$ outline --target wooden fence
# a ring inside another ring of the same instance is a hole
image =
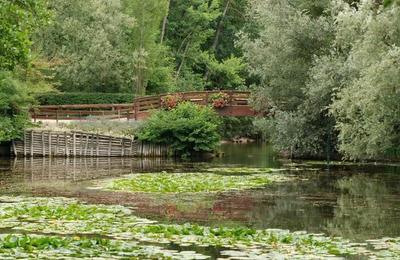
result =
[[[45,120],[78,120],[115,119],[133,119],[138,120],[147,118],[152,111],[157,110],[161,108],[161,99],[168,94],[162,94],[164,95],[140,97],[133,100],[132,104],[102,104],[94,105],[90,104],[86,105],[70,105],[48,106],[38,106],[31,109],[31,115],[34,120],[40,119]],[[175,93],[180,95],[184,101],[187,101],[202,105],[210,104],[209,97],[213,94],[222,92],[228,95],[228,102],[225,107],[217,110],[220,115],[227,116],[252,116],[256,115],[249,104],[250,92],[242,91],[205,91],[201,92],[191,92]]]
[[[164,146],[143,143],[137,140],[89,133],[77,132],[58,132],[31,130],[25,132],[23,140],[17,141],[13,141],[11,149],[13,154],[17,157],[21,156],[26,157],[36,157],[34,156],[49,157],[166,157],[168,154],[168,148]]]

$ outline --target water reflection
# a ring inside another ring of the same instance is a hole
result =
[[[262,189],[213,194],[137,194],[122,192],[114,192],[88,189],[96,180],[140,172],[181,171],[197,171],[204,167],[216,167],[216,165],[236,165],[276,167],[281,164],[267,146],[257,150],[255,145],[245,146],[228,146],[224,146],[226,157],[207,163],[179,163],[159,159],[153,160],[149,159],[143,160],[120,158],[62,158],[54,159],[42,158],[0,161],[0,194],[32,194],[38,196],[55,196],[76,197],[91,203],[120,204],[136,208],[137,215],[169,222],[198,222],[204,224],[244,225],[259,228],[279,228],[329,234],[359,240],[389,236],[400,236],[400,191],[400,167],[337,165],[331,165],[328,172],[324,165],[320,164],[311,166],[318,169],[288,170],[281,173],[297,176],[291,181],[267,186]]]
[[[328,221],[327,228],[331,234],[349,237],[353,237],[359,240],[367,239],[371,237],[398,236],[400,229],[399,221],[400,213],[400,196],[397,186],[396,180],[390,181],[390,176],[387,176],[389,180],[382,181],[382,176],[367,176],[360,174],[343,178],[337,182],[337,186],[340,190],[340,194],[337,200],[337,206],[334,211],[334,218]]]

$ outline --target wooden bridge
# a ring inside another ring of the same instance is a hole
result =
[[[187,101],[201,105],[210,105],[210,97],[214,94],[223,93],[226,98],[226,104],[221,108],[216,108],[216,111],[223,116],[255,116],[257,113],[253,110],[249,104],[250,92],[244,91],[206,91],[202,92],[188,92],[141,97],[137,98],[130,104],[96,104],[74,105],[60,105],[38,106],[32,108],[30,112],[33,120],[92,120],[102,119],[115,120],[113,119],[141,120],[145,119],[154,111],[162,108],[162,100],[168,95],[178,95],[182,101]]]

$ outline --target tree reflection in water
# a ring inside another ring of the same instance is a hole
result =
[[[337,200],[337,205],[334,211],[334,218],[328,221],[327,227],[330,234],[339,236],[350,237],[358,240],[362,240],[374,238],[381,238],[385,236],[398,236],[400,232],[399,217],[400,213],[399,204],[399,188],[395,186],[390,182],[386,182],[382,181],[382,175],[374,175],[358,174],[338,180],[336,185],[340,190],[340,194]]]

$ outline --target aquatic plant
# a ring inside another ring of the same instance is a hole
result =
[[[338,237],[331,238],[321,234],[310,234],[304,231],[293,232],[277,229],[254,229],[246,227],[203,226],[194,224],[162,224],[134,216],[130,209],[120,206],[92,205],[85,204],[73,199],[57,198],[0,197],[0,228],[8,228],[10,233],[20,232],[28,235],[20,235],[10,234],[0,235],[0,258],[87,258],[172,259],[205,259],[209,257],[192,251],[167,250],[165,246],[173,243],[183,248],[187,247],[196,248],[210,247],[222,250],[221,258],[264,259],[269,258],[296,259],[325,258],[337,256],[350,257],[400,259],[400,238],[385,238],[377,240],[368,240],[364,243],[354,243]],[[67,208],[62,212],[70,217],[64,217],[60,215],[62,204]],[[83,217],[71,212],[74,207]],[[92,218],[88,218],[89,214],[94,214]],[[37,235],[29,234],[30,232],[41,234]],[[37,213],[44,212],[43,216]]]
[[[271,183],[274,179],[267,176],[258,175],[238,176],[229,176],[206,173],[148,173],[144,174],[135,174],[125,178],[117,179],[106,185],[106,188],[113,190],[136,192],[148,192],[171,193],[194,192],[215,192],[262,187]]]
[[[15,258],[24,259],[67,259],[81,259],[83,258],[90,259],[94,258],[109,259],[178,259],[186,255],[176,251],[170,250],[166,250],[161,247],[140,245],[136,242],[129,242],[120,240],[116,240],[97,238],[88,238],[76,236],[74,237],[67,237],[36,235],[19,235],[9,234],[0,236],[0,258],[5,259]],[[192,252],[193,259],[203,259],[208,258]]]
[[[209,172],[221,174],[255,174],[270,173],[274,171],[278,171],[278,169],[264,168],[260,168],[240,167],[229,167],[223,168],[225,167],[221,167],[217,168],[208,168],[207,171]]]

